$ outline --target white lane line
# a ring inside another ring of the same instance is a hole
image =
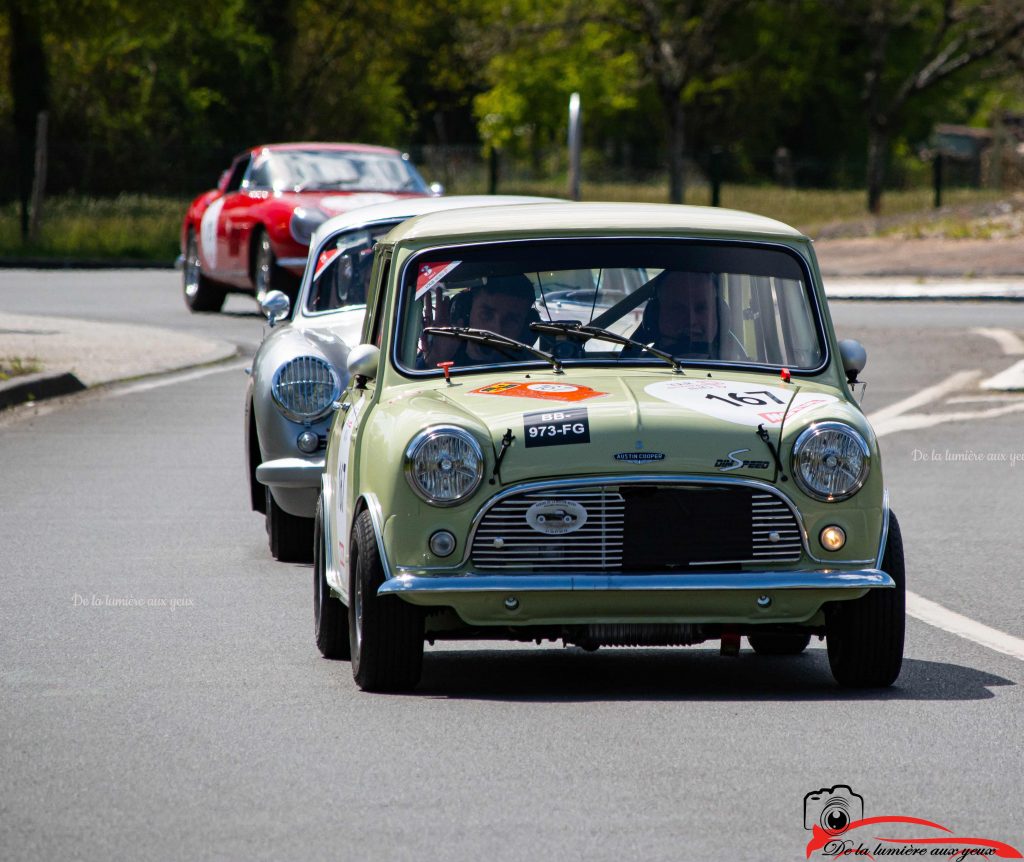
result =
[[[1008,368],[981,383],[981,389],[986,390],[1017,391],[1024,390],[1024,360],[1021,360]]]
[[[988,328],[980,327],[969,330],[974,334],[989,338],[996,342],[1005,355],[1011,356],[1024,355],[1024,341],[1013,331],[1002,328]]]
[[[1011,657],[1024,661],[1024,640],[978,622],[948,609],[928,599],[909,591],[906,594],[906,606],[907,614],[925,623]]]
[[[238,370],[251,365],[251,360],[242,360],[233,363],[225,364],[163,376],[157,379],[141,381],[137,383],[115,387],[104,393],[104,397],[121,397],[194,380],[215,374]]]
[[[970,370],[955,373],[945,380],[924,389],[907,398],[874,412],[868,417],[873,426],[901,415],[913,409],[924,406],[951,392],[964,388],[972,384],[981,374],[981,370]]]
[[[971,383],[981,375],[979,370],[960,372],[908,398],[875,412],[868,417],[878,437],[904,430],[928,427],[950,421],[966,421],[1003,415],[1024,410],[1024,403],[1016,403],[1000,407],[971,412],[904,415],[909,410],[926,405],[948,393]],[[985,625],[948,609],[910,591],[906,591],[907,614],[927,624],[980,645],[1024,661],[1024,640]]]
[[[1021,401],[1018,395],[993,392],[985,395],[969,396],[958,396],[947,399],[945,403],[951,405],[983,403],[1016,403]]]
[[[877,438],[893,433],[909,430],[914,430],[931,427],[948,422],[959,421],[970,421],[994,418],[1013,413],[1024,411],[1024,400],[1007,405],[983,410],[936,414],[914,414],[903,416],[897,416],[889,421],[874,425]]]

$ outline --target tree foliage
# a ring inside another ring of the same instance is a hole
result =
[[[430,5],[401,0],[178,0],[173,4],[154,0],[5,0],[0,7],[0,172],[16,164],[23,188],[30,163],[14,157],[41,105],[50,106],[50,188],[104,193],[125,190],[182,192],[206,186],[233,153],[259,142],[289,139],[357,140],[397,145],[472,144],[528,159],[538,171],[552,170],[543,157],[565,141],[569,94],[582,94],[585,145],[623,164],[667,171],[673,201],[685,197],[685,165],[704,164],[712,147],[725,150],[734,179],[770,179],[780,147],[793,158],[795,181],[820,185],[868,183],[870,205],[877,209],[896,154],[911,154],[937,121],[987,122],[992,112],[1022,106],[1024,8],[1018,0],[495,0],[435,0]]]

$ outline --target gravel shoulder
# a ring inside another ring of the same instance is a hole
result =
[[[951,239],[935,238],[905,239],[881,237],[818,239],[814,245],[824,277],[851,277],[970,278],[1024,276],[1024,239]]]

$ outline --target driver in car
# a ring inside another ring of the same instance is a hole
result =
[[[455,326],[488,331],[530,344],[536,340],[528,325],[538,319],[534,306],[535,294],[532,282],[524,274],[489,277],[484,284],[463,291],[453,298],[447,296],[440,285],[424,296],[423,313],[423,328]],[[457,366],[521,359],[518,351],[500,350],[481,344],[436,334],[428,339],[421,360],[423,368],[432,369],[442,362],[451,361]]]
[[[633,340],[653,346],[676,357],[719,358],[719,327],[716,286],[712,274],[703,272],[666,271],[657,277],[653,296],[647,303],[640,326],[631,336]],[[625,347],[620,355],[624,357],[638,357],[644,354],[636,348]]]

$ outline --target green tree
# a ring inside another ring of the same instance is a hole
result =
[[[36,124],[39,113],[47,109],[49,100],[48,85],[49,76],[43,44],[39,7],[30,0],[8,0],[9,53],[11,98],[16,151],[18,197],[20,204],[21,234],[23,239],[28,238],[29,220],[29,203],[35,172]]]
[[[862,49],[858,56],[862,84],[861,97],[867,133],[867,206],[871,213],[879,213],[893,141],[906,120],[909,106],[923,94],[980,63],[993,60],[1024,33],[1024,9],[1017,0],[836,0],[842,24],[858,33]]]

